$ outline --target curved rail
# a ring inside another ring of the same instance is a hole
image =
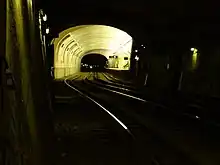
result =
[[[78,93],[83,97],[89,100],[93,103],[97,105],[101,109],[114,119],[117,123],[121,125],[121,127],[122,127],[133,137],[132,133],[131,132],[125,124],[121,121],[113,114],[105,107],[102,105],[96,100],[92,98],[83,92],[79,89],[78,89],[66,81],[69,79],[67,77],[64,81],[65,84],[72,89]]]

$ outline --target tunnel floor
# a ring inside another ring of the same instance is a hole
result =
[[[65,97],[60,96],[57,100],[55,108],[55,131],[57,136],[58,152],[58,157],[57,164],[78,164],[82,165],[87,164],[133,164],[132,153],[131,139],[127,137],[126,132],[113,125],[111,119],[97,109],[97,107],[87,101],[85,104],[85,100],[78,96],[78,94],[74,93],[69,94],[69,99],[66,95],[70,91],[65,91],[66,89],[62,84],[58,85]]]
[[[121,126],[95,105],[80,96],[61,81],[55,81],[53,85],[55,98],[53,106],[54,108],[54,122],[57,142],[56,147],[56,156],[55,161],[57,165],[62,164],[90,165],[95,164],[115,164],[152,165],[160,162],[160,164],[179,165],[196,165],[196,163],[171,144],[150,130],[144,127],[138,123],[132,118],[123,113],[114,111],[120,119],[123,119],[135,135],[135,139],[126,132]],[[93,87],[89,87],[82,82],[83,78],[73,82],[74,84],[83,86],[83,88],[91,93],[95,93],[97,97],[109,99],[111,103],[115,99],[114,96],[109,95],[100,91],[96,91]],[[90,81],[94,78],[87,75],[90,73],[80,73],[81,75],[87,77]],[[127,108],[133,108],[127,102]],[[108,107],[112,107],[110,103]],[[147,117],[146,120],[150,120]]]

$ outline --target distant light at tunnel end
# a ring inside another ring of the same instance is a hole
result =
[[[135,52],[138,52],[138,50],[135,50]]]

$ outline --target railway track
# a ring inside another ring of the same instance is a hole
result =
[[[153,132],[146,127],[143,123],[137,120],[133,115],[133,113],[129,113],[130,110],[127,111],[126,108],[132,109],[134,107],[122,106],[125,104],[117,104],[117,99],[119,99],[123,102],[127,103],[127,101],[144,102],[142,101],[113,92],[109,91],[108,92],[97,84],[91,83],[94,78],[94,74],[90,72],[87,76],[81,77],[81,82],[79,83],[67,79],[64,81],[67,86],[77,93],[82,97],[91,103],[99,107],[99,110],[103,111],[110,117],[127,133],[132,140],[132,146],[136,146],[134,150],[136,152],[135,156],[137,156],[140,162],[137,164],[141,164],[141,162],[147,162],[150,164],[161,164],[166,159],[171,159],[170,157],[164,158],[167,156],[157,152],[161,152],[161,144],[159,147],[158,145],[162,140],[164,145],[165,143],[164,151],[167,146],[169,148],[165,142]],[[175,161],[181,164],[179,160]],[[158,142],[158,138],[159,140],[160,142]],[[145,153],[142,152],[145,151]],[[145,161],[142,160],[145,159]],[[172,149],[175,150],[177,149]]]
[[[182,116],[186,118],[190,118],[193,120],[199,120],[206,123],[207,125],[211,125],[215,127],[220,127],[220,125],[216,118],[212,113],[208,113],[205,109],[204,107],[199,104],[193,103],[181,103],[172,105],[160,103],[156,101],[154,101],[146,97],[143,91],[134,87],[128,85],[124,85],[123,82],[116,81],[111,79],[111,78],[112,77],[105,73],[101,73],[106,79],[106,81],[101,79],[99,74],[94,72],[93,77],[94,75],[94,81],[90,81],[90,83],[100,87],[101,88],[105,90],[117,93],[143,102],[152,104],[160,107],[166,109],[166,111],[173,113],[179,116]]]

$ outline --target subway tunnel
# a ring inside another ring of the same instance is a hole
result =
[[[54,73],[55,79],[61,79],[67,76],[69,76],[80,71],[81,65],[81,61],[83,57],[89,54],[99,54],[104,56],[107,60],[107,69],[118,70],[130,70],[130,59],[133,39],[127,32],[121,30],[114,27],[103,25],[79,25],[81,26],[76,26],[65,30],[59,33],[59,37],[54,40]]]
[[[7,24],[2,32],[2,38],[6,37],[6,55],[11,73],[6,72],[3,79],[7,86],[1,89],[3,94],[1,105],[4,109],[1,113],[1,124],[4,128],[1,133],[9,135],[8,144],[1,143],[5,147],[0,152],[0,163],[4,155],[9,164],[31,164],[35,165],[62,164],[109,164],[166,164],[193,165],[198,164],[211,165],[220,165],[218,154],[220,146],[218,129],[213,122],[210,109],[218,104],[207,102],[208,111],[202,107],[196,106],[190,103],[206,103],[204,99],[187,102],[188,98],[184,100],[184,95],[169,96],[166,91],[164,96],[161,90],[155,90],[149,85],[148,74],[144,75],[146,84],[141,86],[132,82],[128,82],[122,78],[109,72],[98,72],[92,67],[99,64],[101,70],[107,69],[113,71],[123,70],[130,71],[131,49],[134,37],[136,42],[137,38],[132,32],[123,27],[110,21],[96,23],[92,18],[85,17],[86,13],[73,11],[73,5],[61,2],[71,8],[63,8],[78,26],[71,24],[71,28],[67,28],[57,20],[67,18],[62,14],[61,5],[55,8],[53,0],[48,7],[54,9],[51,17],[66,30],[62,31],[53,41],[54,54],[55,80],[48,76],[47,60],[49,55],[44,52],[47,44],[39,39],[39,31],[45,28],[39,29],[34,26],[38,19],[34,17],[36,6],[34,1],[17,1],[8,1],[6,10],[0,10],[3,14],[0,17],[7,15],[1,25],[4,25],[5,19]],[[177,56],[172,57],[171,62],[166,59],[165,48],[174,54],[181,54],[181,47],[174,49],[164,46],[159,42],[155,47],[154,40],[160,40],[152,34],[151,45],[140,42],[133,51],[136,74],[144,64],[144,57],[150,56],[145,50],[153,49],[150,60],[150,72],[147,67],[143,67],[150,76],[150,82],[164,84],[164,79],[172,69],[178,74],[181,66],[176,62]],[[123,15],[120,20],[124,27],[126,18],[140,33],[139,25],[133,20],[141,20],[140,18],[122,11]],[[171,35],[161,26],[155,23],[155,27],[159,27],[155,33],[162,38],[167,37],[164,41],[171,47],[175,47],[170,41]],[[92,24],[79,22],[74,18],[79,15],[85,19],[91,20]],[[77,73],[82,71],[85,64],[92,66],[88,68],[89,73]],[[187,48],[190,57],[198,57]],[[43,36],[49,42],[50,33]],[[141,34],[145,42],[144,34],[151,33],[144,28],[146,33]],[[58,28],[49,23],[51,30]],[[150,20],[142,21],[142,24],[148,24]],[[15,80],[11,86],[7,80]],[[1,55],[5,53],[2,45],[1,50]],[[206,125],[207,135],[203,132]],[[138,79],[138,73],[132,80]],[[74,4],[79,10],[83,8]],[[157,76],[154,80],[151,73]],[[114,4],[122,10],[118,3]],[[156,56],[158,52],[162,52],[160,56]],[[129,6],[122,3],[126,9]],[[145,19],[147,14],[140,17]],[[199,73],[195,71],[192,76]],[[115,18],[119,19],[119,13]],[[14,85],[15,89],[9,89]],[[105,12],[110,16],[109,11]],[[154,49],[159,49],[156,53]]]

